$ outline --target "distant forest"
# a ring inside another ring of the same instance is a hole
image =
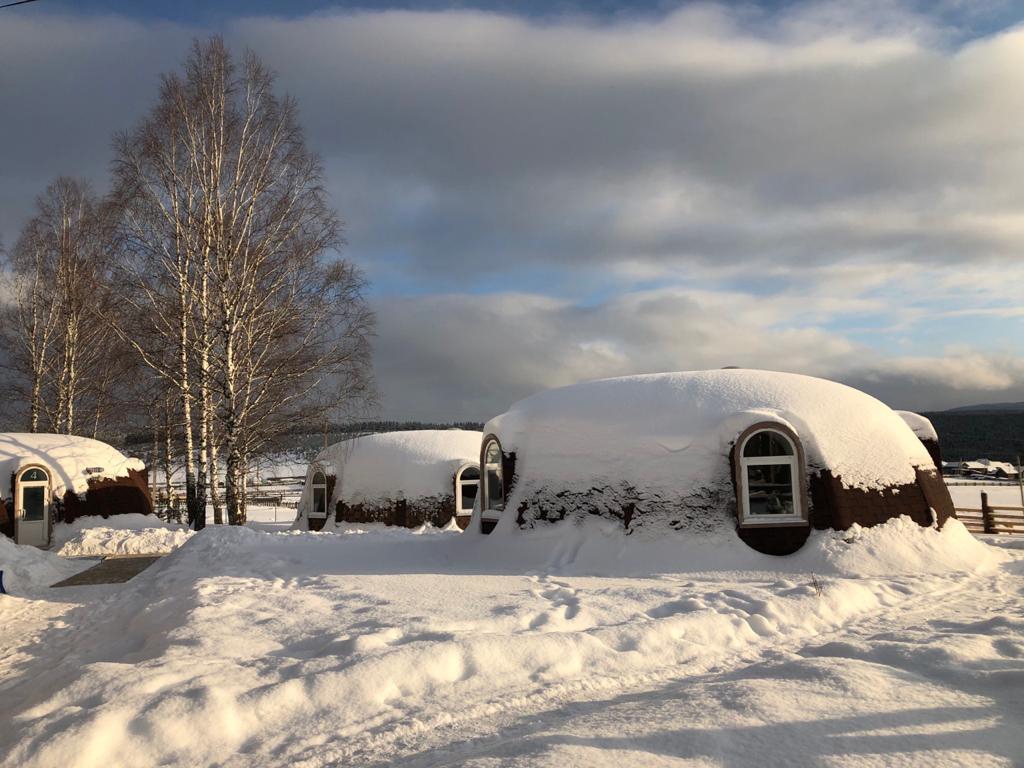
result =
[[[922,414],[930,419],[938,432],[943,459],[947,461],[968,460],[986,458],[1017,463],[1019,457],[1024,458],[1024,412],[964,410],[926,413]]]

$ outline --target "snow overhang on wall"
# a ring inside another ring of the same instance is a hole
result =
[[[516,476],[532,489],[547,486],[571,491],[627,484],[675,495],[729,482],[729,454],[736,437],[750,425],[764,421],[785,424],[801,438],[811,474],[828,468],[847,487],[873,490],[915,482],[915,467],[933,467],[933,462],[919,439],[895,411],[863,392],[834,382],[801,375],[742,369],[644,375],[595,381],[543,392],[521,401],[485,426],[485,434],[496,434],[505,452],[516,452]]]
[[[26,433],[0,433],[0,476],[3,480],[4,494],[8,491],[7,484],[12,474],[27,466],[41,466],[49,471],[53,494],[59,498],[68,490],[80,495],[87,493],[89,480],[116,479],[128,476],[131,470],[141,471],[145,469],[144,463],[138,459],[126,457],[110,445],[93,439],[75,436],[52,434]]]
[[[936,430],[931,421],[925,417],[913,412],[899,410],[895,411],[904,421],[920,440],[931,441],[938,442],[938,435]]]

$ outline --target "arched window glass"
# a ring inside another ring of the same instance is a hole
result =
[[[788,438],[779,432],[764,430],[755,433],[748,438],[745,444],[743,453],[744,457],[792,456],[796,453]]]
[[[480,471],[477,465],[466,465],[459,472],[456,477],[456,515],[467,516],[471,514],[478,493],[480,480]]]
[[[327,493],[326,476],[322,471],[318,471],[313,474],[312,482],[313,502],[310,517],[323,518],[327,517]]]
[[[37,482],[48,483],[48,476],[44,470],[37,468],[31,468],[26,470],[21,474],[20,483]]]
[[[800,471],[797,448],[790,437],[781,431],[769,429],[761,429],[748,436],[741,447],[739,472],[741,523],[745,525],[771,524],[791,524],[805,521],[801,492],[799,485]]]
[[[505,501],[503,483],[502,450],[497,440],[492,439],[487,445],[484,454],[483,480],[484,484],[482,502],[482,509],[497,511],[503,510]]]

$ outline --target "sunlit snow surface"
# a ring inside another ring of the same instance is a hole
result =
[[[13,473],[27,466],[43,466],[50,472],[51,491],[56,498],[62,498],[67,489],[79,494],[87,492],[90,480],[126,477],[130,470],[142,471],[145,467],[140,460],[127,457],[106,443],[88,438],[71,435],[36,433],[0,433],[0,476],[5,484]]]
[[[126,585],[48,591],[38,583],[0,601],[0,766],[216,765],[237,766],[415,765],[932,766],[1024,764],[1024,550],[975,541],[955,520],[941,533],[901,520],[870,530],[815,534],[799,554],[785,559],[757,555],[733,537],[625,537],[596,520],[584,527],[568,525],[483,537],[470,533],[352,528],[328,534],[209,528]],[[54,555],[4,544],[0,558],[19,558],[23,575],[58,576]]]

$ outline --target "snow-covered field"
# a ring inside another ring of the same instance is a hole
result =
[[[984,492],[988,495],[989,503],[996,506],[1024,507],[1019,486],[1015,484],[964,485],[952,483],[947,483],[954,505],[959,508],[981,509],[980,493]]]
[[[208,528],[126,585],[49,590],[21,581],[0,604],[0,766],[221,765],[618,765],[762,766],[1019,765],[1024,763],[1024,602],[1024,551],[1005,539],[982,544],[952,522],[942,534],[900,521],[843,535],[817,533],[798,555],[784,559],[757,555],[734,538],[624,537],[594,521],[585,527],[558,525],[542,531],[484,537],[446,532],[349,528],[330,534]],[[69,562],[34,549],[17,557],[38,560],[38,573],[62,578]],[[22,549],[1,541],[0,558]]]

